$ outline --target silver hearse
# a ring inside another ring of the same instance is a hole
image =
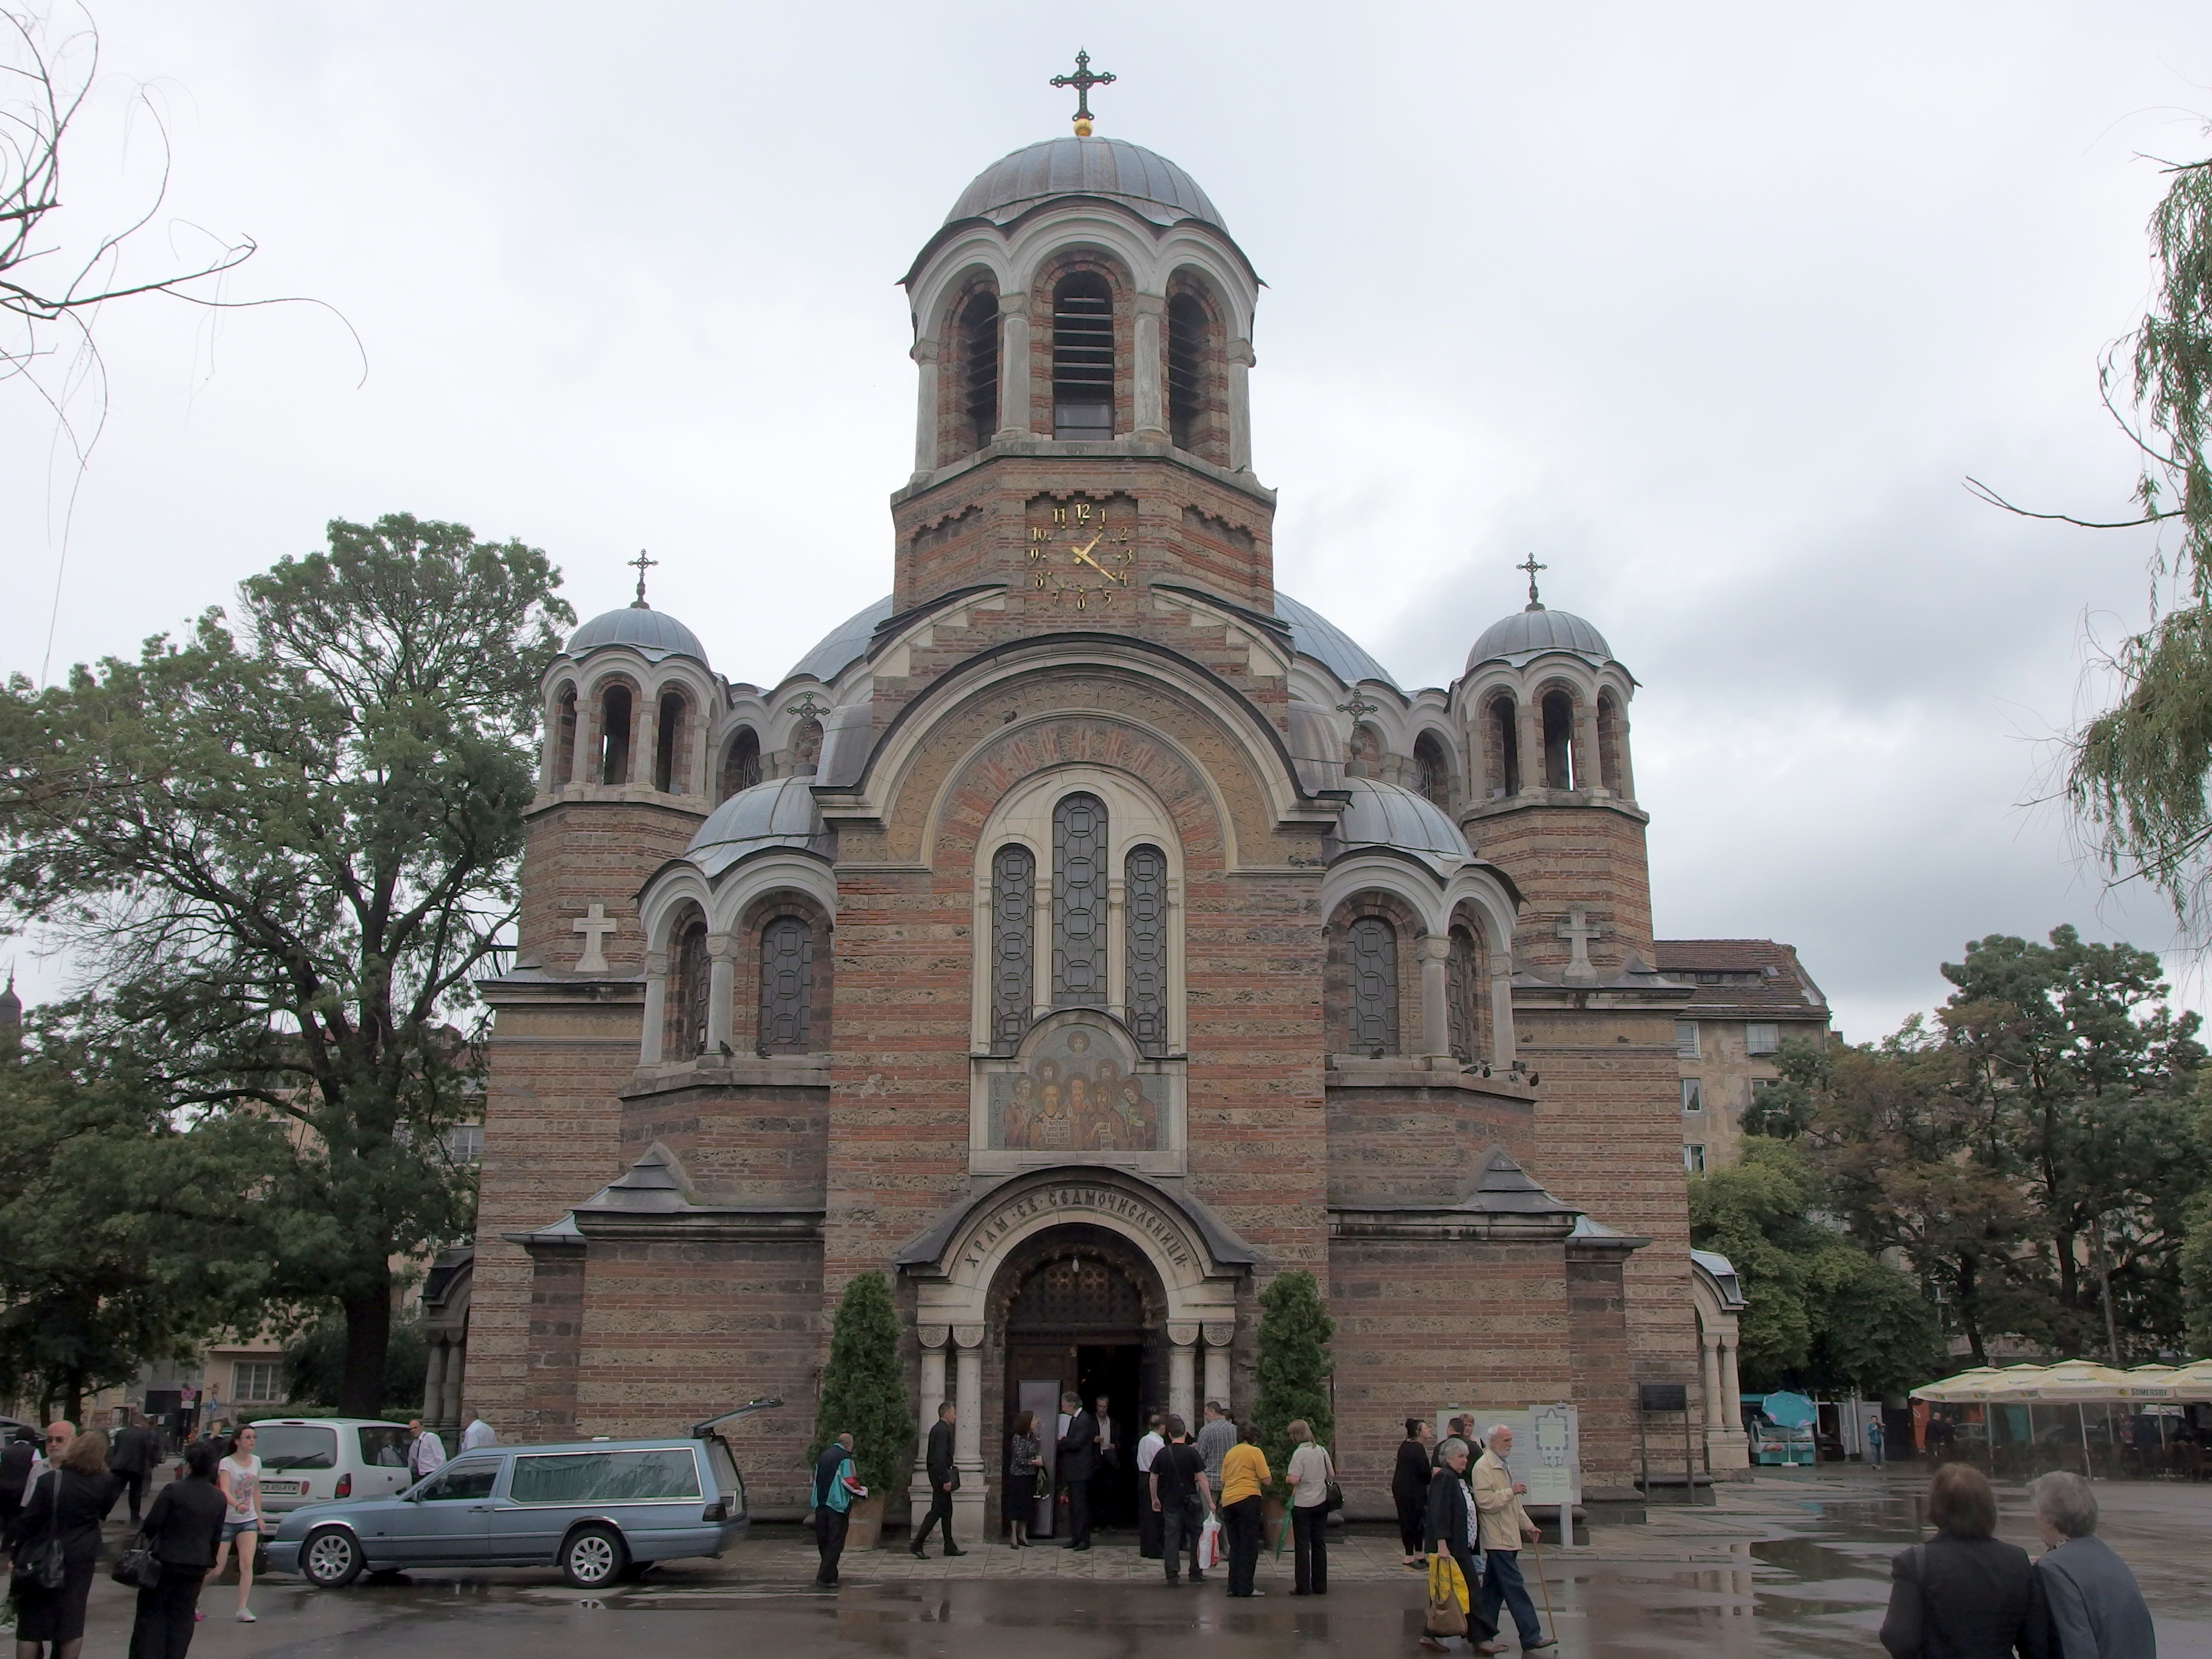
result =
[[[558,1565],[571,1585],[586,1589],[604,1588],[634,1566],[683,1558],[720,1555],[750,1525],[743,1481],[729,1444],[715,1429],[735,1417],[781,1404],[762,1401],[695,1427],[689,1436],[481,1449],[460,1455],[406,1491],[388,1498],[310,1504],[289,1512],[263,1553],[265,1571],[298,1573],[321,1588],[340,1589],[362,1574],[409,1568]]]

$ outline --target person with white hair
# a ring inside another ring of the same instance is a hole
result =
[[[1522,1502],[1527,1485],[1514,1479],[1508,1462],[1513,1448],[1513,1432],[1508,1425],[1492,1425],[1485,1437],[1486,1446],[1474,1468],[1473,1493],[1480,1517],[1480,1536],[1485,1571],[1482,1595],[1483,1620],[1495,1627],[1501,1607],[1511,1613],[1523,1652],[1543,1650],[1557,1645],[1555,1638],[1546,1636],[1518,1565],[1518,1552],[1524,1540],[1534,1544],[1540,1535]]]
[[[2130,1567],[2095,1534],[2099,1510],[2093,1488],[2081,1476],[2062,1471],[2046,1474],[2032,1484],[2031,1495],[2039,1528],[2048,1548],[2034,1565],[2050,1616],[2057,1659],[2157,1659],[2154,1622]]]

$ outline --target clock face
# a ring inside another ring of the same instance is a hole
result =
[[[1066,609],[1089,613],[1110,613],[1127,607],[1136,556],[1134,511],[1124,499],[1107,502],[1078,501],[1033,506],[1028,521],[1026,579],[1033,593],[1048,594]]]

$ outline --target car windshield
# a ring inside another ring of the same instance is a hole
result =
[[[264,1470],[329,1469],[335,1466],[337,1447],[337,1431],[328,1425],[256,1424],[254,1454],[261,1459]]]

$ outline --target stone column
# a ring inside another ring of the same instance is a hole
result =
[[[424,1389],[424,1418],[427,1427],[441,1428],[447,1421],[441,1413],[448,1356],[448,1346],[443,1339],[435,1339],[429,1345]]]
[[[1127,979],[1126,908],[1127,884],[1121,869],[1109,870],[1108,883],[1108,996],[1109,1010],[1119,1018],[1127,1020],[1129,995]]]
[[[597,783],[601,714],[600,693],[596,689],[588,696],[579,690],[575,744],[572,762],[570,783],[580,785]]]
[[[1234,1322],[1206,1322],[1202,1330],[1207,1346],[1205,1357],[1205,1400],[1219,1401],[1225,1408],[1234,1405],[1231,1398],[1231,1348],[1234,1336]]]
[[[946,1398],[946,1358],[945,1350],[950,1336],[949,1328],[943,1325],[921,1327],[917,1334],[921,1343],[921,1377],[919,1392],[917,1448],[910,1485],[910,1527],[918,1528],[930,1504],[930,1491],[926,1466],[927,1437],[936,1422],[939,1405]]]
[[[1525,696],[1516,699],[1515,711],[1520,793],[1549,787],[1540,706]]]
[[[1416,940],[1420,963],[1422,1021],[1422,1052],[1425,1056],[1449,1058],[1450,1048],[1448,975],[1447,967],[1450,945],[1449,934],[1431,933]]]
[[[652,787],[658,775],[658,755],[659,732],[659,697],[641,687],[633,706],[633,738],[629,782]]]
[[[1019,438],[1030,434],[1031,356],[1028,297],[1023,294],[1000,296],[1000,429],[994,436],[999,439]]]
[[[732,1046],[735,951],[735,936],[728,933],[709,933],[705,940],[709,957],[709,1005],[704,1058],[720,1058],[723,1043]]]
[[[939,444],[939,344],[934,339],[917,339],[909,353],[918,367],[918,404],[915,471],[916,478],[925,477],[936,470]]]
[[[1166,1328],[1170,1345],[1169,1354],[1168,1411],[1182,1418],[1194,1437],[1201,1419],[1198,1401],[1194,1399],[1196,1346],[1200,1329],[1195,1322],[1170,1322]]]
[[[1616,702],[1613,723],[1616,752],[1618,794],[1622,798],[1633,800],[1635,795],[1630,753],[1629,725],[1625,704]]]
[[[1711,1333],[1700,1332],[1701,1378],[1705,1406],[1705,1424],[1710,1430],[1724,1427],[1720,1389],[1720,1348],[1718,1338]]]
[[[1492,1052],[1489,1058],[1495,1067],[1509,1068],[1516,1059],[1517,1051],[1511,994],[1511,969],[1509,953],[1493,951],[1490,979],[1492,1012]],[[1502,955],[1507,958],[1502,961],[1496,959]]]
[[[1230,341],[1225,355],[1228,366],[1227,389],[1230,444],[1230,465],[1231,471],[1247,471],[1251,469],[1249,371],[1256,361],[1249,340],[1236,339]]]
[[[647,951],[643,966],[646,974],[640,1064],[651,1066],[662,1061],[665,1030],[665,1009],[669,958],[665,951]]]
[[[952,1328],[952,1338],[957,1346],[955,1456],[961,1480],[954,1498],[954,1533],[975,1543],[985,1536],[987,1488],[981,1437],[983,1404],[981,1365],[983,1327],[975,1325]]]
[[[1164,397],[1162,330],[1166,302],[1164,295],[1140,292],[1135,298],[1133,338],[1134,364],[1134,437],[1144,441],[1164,441],[1168,438]]]
[[[1580,702],[1576,704],[1571,740],[1574,781],[1577,791],[1602,792],[1603,785],[1595,709],[1593,703]]]

